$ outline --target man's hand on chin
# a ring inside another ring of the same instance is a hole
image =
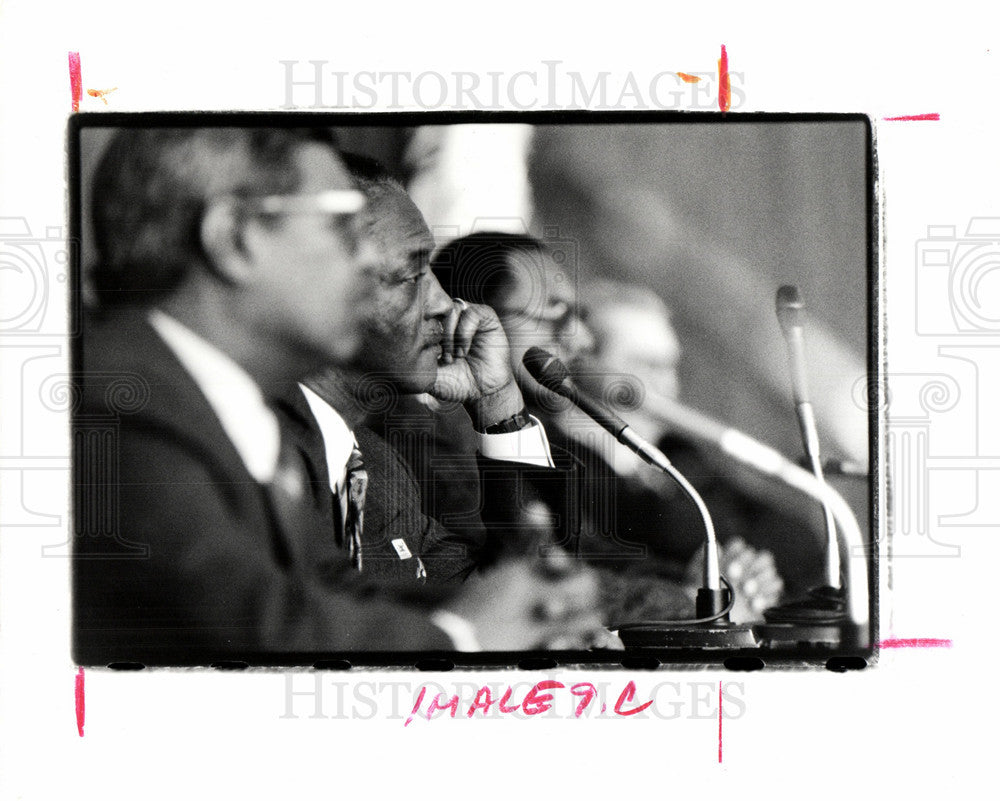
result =
[[[453,301],[453,309],[445,324],[444,339],[437,375],[431,394],[441,400],[463,402],[476,428],[481,431],[522,411],[525,403],[511,371],[508,340],[495,312],[488,306],[468,303],[457,299]]]

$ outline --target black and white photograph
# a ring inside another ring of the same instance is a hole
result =
[[[997,704],[987,676],[997,651],[988,622],[1000,549],[1000,216],[996,40],[1000,7],[958,2],[928,10],[855,2],[809,7],[720,2],[707,4],[411,3],[137,3],[3,0],[0,20],[0,798],[376,797],[576,798],[679,795],[745,798],[865,793],[919,799],[990,783]]]
[[[825,664],[871,654],[877,617],[876,483],[870,478],[879,456],[877,217],[872,126],[865,115],[545,114],[218,115],[78,114],[69,127],[71,219],[79,249],[73,284],[73,655],[86,666],[411,665],[430,658],[461,665],[515,665],[532,654],[574,664]]]

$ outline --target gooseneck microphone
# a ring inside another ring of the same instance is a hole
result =
[[[792,385],[793,397],[796,404],[809,402],[805,366],[804,334],[803,317],[804,305],[798,287],[791,285],[784,285],[778,289],[775,302],[777,318],[787,345],[792,369]]]
[[[719,615],[726,607],[726,598],[721,583],[718,549],[715,531],[707,506],[694,488],[659,449],[634,432],[618,415],[603,404],[580,391],[572,381],[567,367],[554,355],[538,347],[531,347],[521,360],[529,374],[546,389],[568,399],[619,441],[651,465],[665,472],[672,477],[696,505],[703,520],[706,532],[704,578],[703,587],[699,590],[696,611],[699,619]]]
[[[851,552],[862,551],[864,541],[853,513],[843,497],[829,485],[767,445],[740,431],[679,403],[660,400],[653,402],[648,399],[644,410],[675,431],[717,449],[727,456],[763,475],[779,481],[817,503],[830,509],[839,527],[840,536],[833,546],[839,553],[847,579],[843,589],[844,597],[836,599],[838,608],[846,605],[849,619],[859,633],[867,629],[867,575],[862,561],[850,558]],[[823,600],[829,597],[830,588],[821,587],[810,591],[811,599],[816,601],[814,617],[830,618],[823,608],[831,606]],[[782,631],[776,626],[769,630],[759,626],[754,629],[765,641]],[[790,633],[801,634],[803,640],[808,640],[816,632],[799,628],[790,629]],[[863,636],[859,635],[857,641],[862,644]],[[789,611],[795,612],[794,603]]]
[[[819,437],[813,408],[809,398],[807,381],[804,336],[804,305],[798,288],[790,284],[779,287],[776,296],[776,313],[788,350],[791,374],[793,398],[805,451],[814,475],[819,482],[825,483],[820,453]],[[828,503],[822,504],[827,530],[826,569],[828,586],[836,589],[841,587],[838,545],[835,518]]]
[[[666,456],[657,448],[634,432],[617,414],[603,404],[580,391],[572,381],[568,368],[558,357],[538,347],[530,347],[521,361],[528,372],[537,382],[550,391],[568,399],[624,445],[635,452],[646,462],[668,472],[674,469]]]
[[[557,357],[541,348],[532,346],[526,351],[522,359],[522,363],[530,375],[541,385],[550,391],[567,398],[584,411],[610,433],[617,438],[628,425],[616,413],[597,401],[579,392],[572,380],[567,366]]]
[[[864,541],[854,514],[844,499],[827,484],[771,448],[741,432],[681,404],[668,404],[649,410],[689,436],[717,447],[734,459],[797,490],[829,510],[839,526],[840,536],[833,542],[833,552],[838,554],[847,574],[842,601],[849,625],[842,626],[836,637],[842,646],[854,645],[864,647],[870,642],[868,576],[863,560],[850,558],[852,553],[863,549]],[[576,388],[565,365],[556,357],[539,348],[530,348],[522,361],[529,374],[545,388],[570,400],[619,440],[646,461],[669,473],[684,488],[687,483],[662,452],[635,434],[617,414]],[[752,635],[750,640],[737,640],[733,631],[720,626],[712,630],[681,629],[677,621],[632,625],[626,646],[672,647],[677,646],[718,647],[755,647],[760,645]],[[775,647],[783,646],[785,638],[798,636],[808,640],[814,631],[803,626],[755,626],[753,632]],[[714,529],[709,518],[706,527],[711,545],[707,550],[717,552]],[[619,631],[624,641],[626,632]]]

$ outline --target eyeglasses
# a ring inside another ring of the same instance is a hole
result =
[[[364,193],[356,190],[329,190],[313,194],[274,195],[255,197],[239,198],[240,202],[255,206],[265,214],[301,214],[316,213],[351,216],[358,213],[365,207],[366,201]]]
[[[559,331],[567,327],[573,322],[578,320],[586,322],[587,310],[562,300],[552,301],[548,306],[538,309],[496,309],[502,317],[507,317],[519,323],[526,322],[547,323],[553,326],[555,330]]]
[[[351,254],[357,251],[360,236],[351,223],[366,206],[366,197],[362,192],[350,189],[344,190],[329,190],[308,194],[268,195],[260,196],[226,195],[216,199],[220,202],[230,204],[243,210],[266,215],[296,215],[317,214],[329,216],[334,230],[343,238]]]

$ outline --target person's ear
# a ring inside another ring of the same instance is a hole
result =
[[[232,284],[244,284],[252,279],[255,272],[253,263],[243,241],[243,234],[236,210],[231,204],[222,202],[210,203],[202,218],[200,229],[201,242],[211,269],[220,279]]]

